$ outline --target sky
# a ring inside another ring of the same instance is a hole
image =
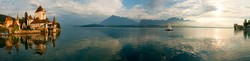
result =
[[[250,0],[0,0],[0,14],[9,15],[15,18],[18,13],[19,17],[23,17],[25,12],[28,12],[28,15],[30,15],[34,17],[35,12],[38,7],[41,6],[46,10],[47,18],[51,19],[52,21],[54,16],[56,17],[56,21],[60,23],[62,26],[81,25],[93,24],[97,24],[104,20],[113,15],[124,17],[127,17],[134,20],[138,22],[142,19],[165,20],[169,18],[174,17],[183,18],[187,20],[193,20],[198,22],[196,26],[201,26],[224,27],[232,27],[234,23],[243,24],[244,19],[250,19]]]

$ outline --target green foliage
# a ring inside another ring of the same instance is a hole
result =
[[[236,29],[236,26],[238,25],[234,24],[234,29]]]
[[[243,24],[243,26],[247,26],[248,25],[247,20],[246,18]]]
[[[58,21],[57,23],[57,28],[60,29],[61,29],[60,23]]]
[[[21,24],[25,23],[25,18],[23,16],[21,20],[19,20],[20,25]]]
[[[8,32],[9,29],[8,29],[4,27],[0,27],[0,32]]]
[[[28,14],[29,13],[25,12],[25,24],[28,25],[26,24],[28,19]]]
[[[31,30],[31,28],[29,24],[26,28],[26,30]]]
[[[18,31],[19,30],[19,26],[14,26],[14,31]]]
[[[243,26],[239,26],[238,30],[239,29],[243,29],[244,27]]]
[[[58,31],[57,36],[57,37],[60,36],[61,31]]]
[[[0,38],[0,48],[4,48],[5,46],[6,39],[2,38]]]
[[[17,37],[13,37],[14,43],[19,43],[19,38]]]
[[[248,24],[250,24],[250,20],[248,20]]]

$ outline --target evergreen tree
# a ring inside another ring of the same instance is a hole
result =
[[[26,13],[25,11],[25,23],[27,26],[28,15],[27,11]]]
[[[247,24],[247,20],[246,18],[243,24],[245,26],[247,26],[248,22]]]
[[[20,22],[20,27],[22,27],[22,24],[25,23],[25,18],[23,16],[21,20],[20,18],[19,24]]]
[[[248,20],[248,24],[250,24],[250,20]]]
[[[19,23],[21,24],[25,23],[25,18],[23,16],[22,19],[20,19]]]

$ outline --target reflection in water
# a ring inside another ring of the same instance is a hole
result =
[[[250,39],[250,30],[236,30],[234,31],[235,35],[242,34],[243,33],[245,39],[248,38]]]
[[[160,42],[149,41],[147,42],[145,43],[147,44],[136,46],[138,47],[134,47],[130,44],[126,44],[128,45],[122,47],[122,48],[119,52],[119,53],[114,56],[113,60],[130,61],[198,61],[202,60],[202,58],[191,53],[179,50],[177,50],[173,48],[163,47],[164,44],[160,44]],[[193,47],[188,45],[184,45],[180,46],[177,47],[183,47],[187,49],[193,50]]]
[[[250,50],[249,32],[239,31],[234,31],[234,29],[226,28],[176,28],[175,31],[170,32],[166,32],[164,28],[71,28],[67,29],[64,29],[59,38],[54,36],[59,34],[43,34],[35,35],[35,34],[23,36],[14,36],[4,37],[0,38],[0,40],[6,40],[4,41],[0,41],[0,61],[11,60],[11,61],[20,60],[29,60],[33,61],[37,60],[60,61],[106,61],[250,61],[249,54]],[[13,48],[6,49],[8,43]],[[19,37],[20,41],[13,41],[18,40]],[[6,54],[10,52],[12,54]],[[42,53],[44,55],[38,55]],[[19,45],[15,43],[20,43]],[[246,39],[243,38],[246,37]]]
[[[5,46],[5,49],[9,51],[8,54],[11,54],[11,49],[12,51],[14,46],[15,47],[17,54],[20,48],[19,49],[19,45],[20,43],[24,45],[26,47],[23,49],[27,50],[32,49],[34,48],[36,53],[41,55],[46,52],[46,44],[50,43],[52,42],[54,47],[56,46],[55,43],[56,40],[58,35],[59,35],[60,32],[56,32],[58,33],[54,33],[50,34],[49,33],[41,34],[17,34],[9,36],[3,36],[0,38],[1,42],[1,44],[0,42],[1,47],[0,48],[4,48],[1,46],[6,45]],[[5,42],[4,44],[2,43]]]

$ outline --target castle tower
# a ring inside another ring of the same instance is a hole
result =
[[[11,25],[13,24],[13,22],[12,18],[8,15],[8,17],[6,17],[5,24],[6,29],[7,28]]]
[[[19,18],[17,14],[17,19],[15,21],[16,25],[20,25],[19,22]]]
[[[55,16],[54,16],[52,25],[53,27],[53,32],[56,32],[57,26],[56,19],[55,21]]]
[[[40,20],[42,20],[46,19],[46,11],[40,6],[39,6],[36,11],[35,14],[35,18],[40,18]]]
[[[20,29],[20,27],[19,18],[17,14],[17,18],[14,23],[14,31],[19,31]]]

